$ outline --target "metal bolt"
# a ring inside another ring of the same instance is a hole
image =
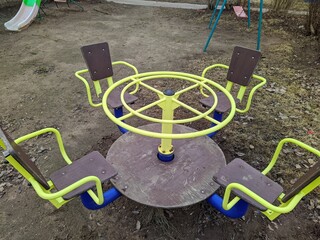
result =
[[[203,190],[199,191],[203,194],[205,193],[205,190]]]
[[[104,170],[102,170],[101,173],[104,174],[107,172]]]

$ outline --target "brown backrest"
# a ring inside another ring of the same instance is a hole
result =
[[[252,74],[257,65],[257,64],[261,57],[261,52],[259,51],[254,50],[238,46],[237,45],[234,49],[229,68],[227,76],[227,80],[238,84],[244,86],[248,86],[250,82]]]
[[[32,162],[23,149],[23,148],[16,144],[10,136],[3,130],[2,130],[0,126],[0,137],[4,144],[7,150],[3,151],[4,157],[12,156],[20,165],[34,177],[36,181],[38,181],[45,189],[49,189],[50,188],[46,180],[43,176],[40,171],[34,163],[35,162]]]
[[[320,176],[320,161],[318,161],[315,165],[308,170],[301,178],[299,178],[289,190],[281,201],[286,202],[289,200],[297,194],[304,188],[313,181]]]
[[[81,47],[81,51],[84,59],[88,68],[92,81],[99,80],[109,77],[114,75],[113,74],[112,63],[108,44],[107,42],[103,42],[103,43],[94,44]]]

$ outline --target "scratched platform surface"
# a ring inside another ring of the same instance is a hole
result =
[[[158,146],[161,140],[159,139],[146,137],[129,132],[121,136],[111,147],[107,155],[107,159],[115,168],[119,174],[111,180],[114,186],[125,196],[137,202],[150,206],[164,208],[175,208],[187,206],[197,203],[204,200],[214,193],[219,187],[212,179],[213,175],[222,167],[225,166],[225,156],[217,144],[211,139],[206,136],[197,138],[173,141],[174,151],[175,156],[172,162],[166,163],[160,161],[157,157]],[[183,133],[195,131],[194,129],[180,125],[174,125],[174,133]],[[149,124],[141,127],[142,129],[160,132],[160,124]]]

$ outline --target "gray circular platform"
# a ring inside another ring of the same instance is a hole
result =
[[[129,132],[120,137],[111,147],[107,155],[107,161],[113,165],[118,172],[117,176],[111,179],[112,184],[125,196],[137,202],[150,206],[164,208],[174,208],[188,206],[199,202],[206,199],[218,189],[219,185],[212,180],[213,175],[222,167],[226,165],[224,154],[215,142],[207,136],[190,139],[178,140],[173,140],[175,158],[171,162],[165,163],[157,159],[158,146],[162,140],[148,137]],[[180,125],[175,125],[173,129],[174,133],[183,133],[196,131],[194,129]],[[145,130],[160,131],[160,124],[151,124],[140,127]]]

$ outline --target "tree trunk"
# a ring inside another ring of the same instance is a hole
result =
[[[310,3],[309,8],[309,12],[308,14],[306,27],[308,34],[317,35],[317,37],[320,33],[320,2],[315,1],[312,3]]]
[[[314,0],[310,3],[309,8],[309,12],[307,17],[306,26],[307,34],[309,35],[313,35],[317,36],[318,41],[318,45],[319,61],[320,59],[320,0]]]

